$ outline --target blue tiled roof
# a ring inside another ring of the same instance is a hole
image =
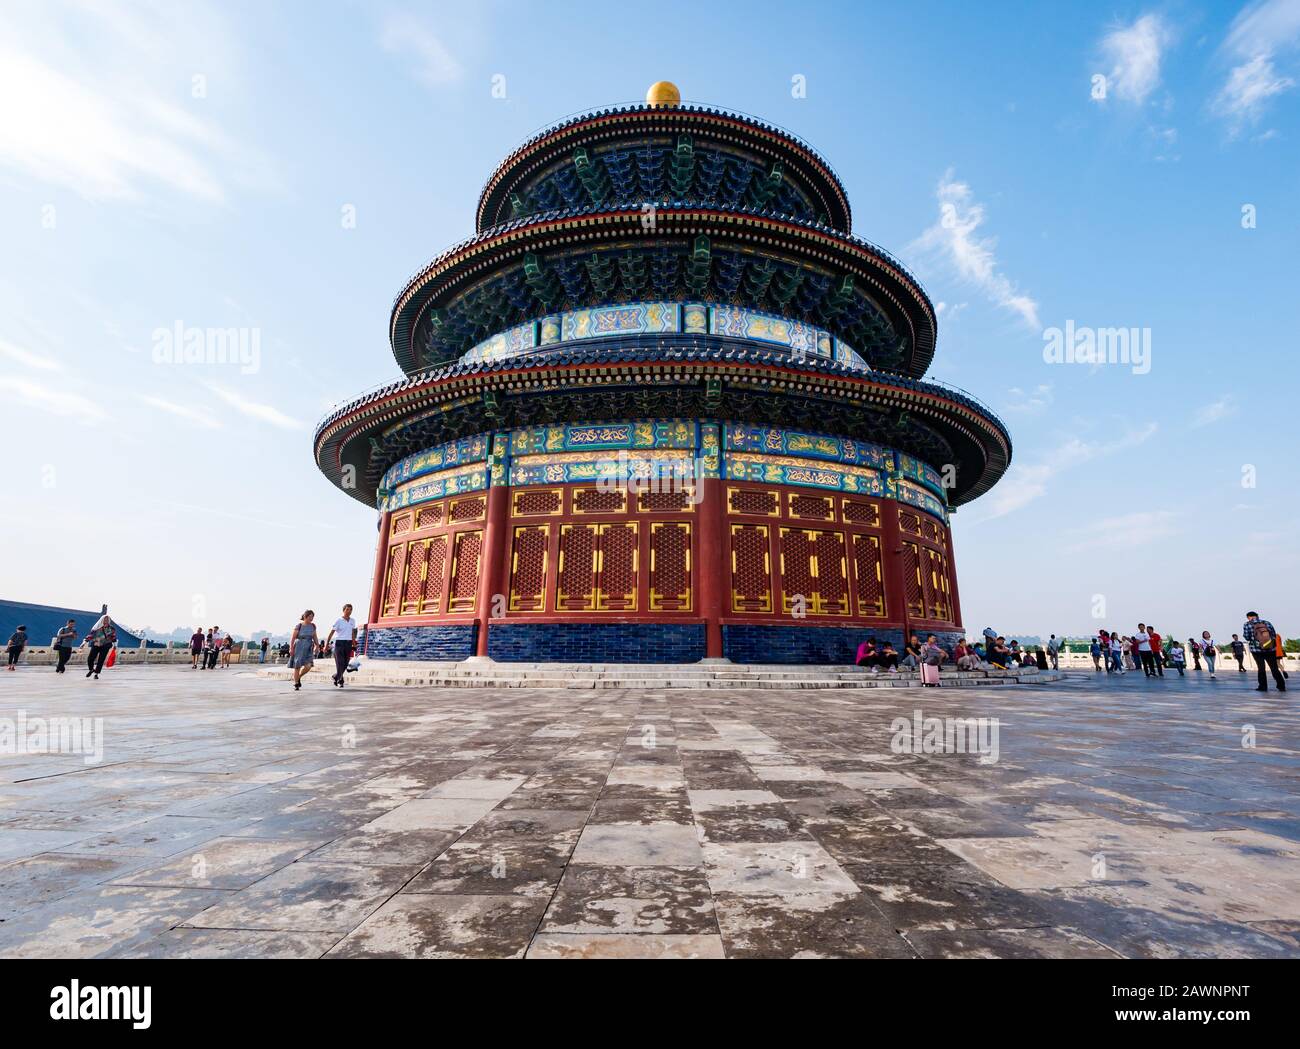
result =
[[[0,599],[0,643],[6,642],[19,625],[26,625],[29,645],[39,647],[47,647],[54,636],[66,623],[68,619],[75,619],[78,633],[78,644],[100,616],[101,612],[4,600]],[[118,624],[118,645],[125,648],[138,648],[141,639]],[[150,647],[166,647],[158,643],[150,643]]]

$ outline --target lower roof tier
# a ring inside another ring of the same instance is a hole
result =
[[[720,342],[704,335],[693,340],[610,347],[593,345],[578,351],[518,356],[491,362],[461,363],[410,377],[370,393],[332,412],[318,427],[313,442],[317,464],[332,483],[367,505],[376,506],[386,473],[409,456],[439,445],[490,432],[574,423],[619,423],[631,419],[719,420],[819,434],[890,448],[929,465],[944,476],[949,507],[961,506],[991,488],[1010,465],[1011,443],[1006,429],[993,413],[964,393],[933,383],[863,372],[829,361],[794,362],[786,354]]]

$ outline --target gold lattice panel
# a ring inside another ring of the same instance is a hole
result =
[[[692,607],[691,564],[691,522],[673,522],[654,521],[650,523],[649,554],[649,607],[651,611],[690,611]]]
[[[918,535],[921,535],[921,519],[919,515],[913,512],[900,510],[898,516],[900,529],[905,532]]]
[[[400,543],[389,548],[385,582],[385,594],[382,615],[387,616],[398,615],[404,581],[406,544]]]
[[[801,493],[788,493],[788,512],[791,517],[824,521],[832,520],[834,513],[833,501],[831,497]]]
[[[440,612],[444,587],[444,576],[447,565],[448,535],[439,535],[429,539],[425,561],[425,582],[422,594],[420,611],[426,614]]]
[[[608,514],[625,512],[627,503],[627,493],[621,489],[607,490],[590,487],[574,489],[572,497],[573,514]]]
[[[665,512],[693,512],[695,503],[695,488],[686,488],[667,491],[642,491],[638,493],[638,508],[642,513]]]
[[[855,582],[859,615],[867,616],[884,616],[886,608],[884,590],[880,539],[874,535],[854,534],[852,538]]]
[[[815,610],[816,579],[814,553],[815,531],[795,528],[782,528],[779,533],[782,601],[783,611],[788,615],[796,610],[796,603],[802,599],[802,611],[807,614]]]
[[[477,590],[483,543],[483,531],[463,531],[455,534],[449,593],[448,611],[453,613],[474,611],[477,603]]]
[[[460,523],[481,520],[486,514],[486,496],[476,495],[450,501],[447,520],[451,523]]]
[[[418,511],[416,528],[420,530],[441,525],[444,519],[444,507],[442,503],[436,503],[423,507]]]
[[[602,524],[598,526],[597,585],[597,609],[604,611],[635,611],[637,607],[639,536],[639,525],[635,522]]]
[[[925,617],[924,586],[922,576],[920,547],[915,543],[905,541],[902,545],[904,586],[908,615],[920,618]]]
[[[842,518],[845,523],[871,527],[880,527],[880,512],[878,504],[870,502],[845,498],[842,503]]]
[[[560,531],[557,576],[556,609],[567,611],[582,611],[595,609],[597,599],[597,546],[598,526],[585,524],[564,524]]]
[[[769,547],[769,527],[765,525],[731,524],[731,546],[732,610],[736,612],[751,612],[770,613],[773,609],[771,585],[771,563]]]
[[[401,611],[402,615],[419,614],[425,580],[424,574],[426,563],[427,541],[415,540],[408,545],[407,561]]]
[[[394,517],[391,524],[391,534],[395,536],[404,534],[410,532],[413,526],[413,514],[408,512]]]
[[[818,531],[813,542],[817,584],[814,612],[823,615],[851,615],[845,539],[842,533],[834,531]]]
[[[561,489],[528,489],[514,492],[512,502],[512,515],[516,517],[535,516],[555,516],[561,514],[563,507],[563,495]]]
[[[508,607],[510,611],[523,612],[544,611],[551,526],[546,524],[516,526],[512,538],[510,589]]]
[[[728,488],[728,507],[731,513],[772,517],[779,516],[780,504],[777,494],[773,492],[749,489]]]

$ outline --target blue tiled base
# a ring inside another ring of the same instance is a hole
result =
[[[859,644],[873,636],[879,644],[890,642],[901,654],[905,640],[901,630],[880,628],[794,625],[723,624],[722,630],[724,656],[738,663],[803,664],[854,664]],[[964,634],[950,631],[936,634],[939,644],[949,651]],[[917,631],[923,642],[927,635],[926,631]]]
[[[722,628],[723,654],[737,663],[806,664],[854,664],[858,647],[869,636],[873,636],[881,643],[888,641],[901,651],[903,638],[900,630],[854,627],[776,625],[724,624]]]
[[[705,630],[702,624],[628,623],[581,623],[565,624],[505,623],[490,626],[488,636],[488,654],[492,659],[504,662],[626,663],[687,663],[697,661],[705,656]]]
[[[461,661],[475,654],[478,623],[468,624],[401,627],[396,628],[376,627],[369,629],[367,653],[369,658],[444,661]]]

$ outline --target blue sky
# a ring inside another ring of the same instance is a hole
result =
[[[325,409],[398,374],[384,337],[392,296],[421,264],[470,233],[477,194],[497,160],[534,131],[570,113],[639,98],[655,79],[676,80],[687,99],[750,112],[794,130],[832,161],[853,200],[855,232],[905,259],[941,307],[939,349],[931,375],[974,392],[1003,416],[1016,442],[1014,468],[992,493],[954,515],[955,544],[966,626],[1045,635],[1154,622],[1172,633],[1236,631],[1248,606],[1300,636],[1295,474],[1300,173],[1300,2],[1121,4],[656,4],[634,19],[610,4],[186,3],[115,5],[5,4],[0,15],[0,413],[8,480],[0,520],[4,597],[92,608],[107,600],[123,622],[165,628],[202,621],[242,631],[288,628],[304,606],[366,605],[376,536],[374,514],[331,488],[311,463],[310,432]],[[1044,361],[1044,329],[1149,328],[1151,368]],[[158,364],[158,333],[181,328],[241,328],[257,343],[244,364]]]

